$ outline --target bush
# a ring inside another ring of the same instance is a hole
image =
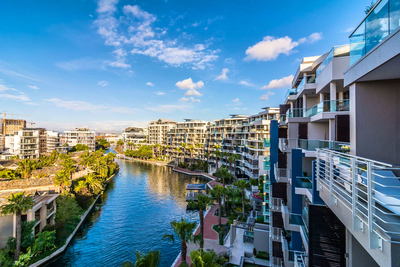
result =
[[[269,252],[263,251],[259,251],[256,256],[257,258],[269,260]]]
[[[90,150],[90,148],[86,145],[80,144],[78,144],[74,146],[69,150],[69,152],[73,152],[84,151]]]
[[[259,184],[258,179],[250,179],[250,185],[254,186],[258,186]]]

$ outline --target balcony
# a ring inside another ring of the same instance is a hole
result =
[[[279,151],[286,152],[290,149],[288,149],[288,145],[289,143],[287,138],[279,138],[278,147],[281,150]]]
[[[352,233],[355,238],[362,244],[368,253],[376,253],[377,250],[383,251],[380,257],[373,256],[379,265],[384,265],[391,261],[391,243],[400,243],[400,198],[399,193],[400,183],[399,178],[393,173],[400,170],[399,168],[392,165],[371,160],[331,150],[317,150],[316,175],[320,196],[329,207],[338,217]]]
[[[284,103],[286,103],[288,101],[295,100],[296,98],[297,93],[297,89],[288,89],[287,93],[285,95]]]
[[[275,173],[275,178],[277,182],[286,183],[289,181],[290,173],[290,171],[286,168],[277,168],[277,166],[276,164],[274,169]]]
[[[313,107],[311,108],[292,108],[287,110],[286,115],[287,119],[294,118],[309,118],[322,113],[337,112],[346,112],[350,111],[350,105],[349,100],[327,100],[319,103]]]
[[[400,25],[400,0],[384,0],[377,3],[372,9],[365,18],[350,36],[350,65],[352,65],[385,39],[389,35],[398,29]]]
[[[334,58],[348,56],[350,55],[350,46],[346,44],[346,45],[337,46],[333,47],[325,59],[317,69],[316,72],[316,76],[318,77],[321,73],[332,60]]]
[[[344,142],[335,141],[323,140],[318,140],[302,139],[298,139],[298,148],[303,149],[309,151],[315,151],[319,148],[320,149],[325,148],[343,152],[345,151],[349,151],[350,149],[350,143]]]

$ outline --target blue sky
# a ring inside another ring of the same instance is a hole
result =
[[[36,122],[36,126],[57,130],[64,130],[79,126],[88,126],[95,130],[119,131],[128,126],[145,126],[148,121],[160,118],[167,118],[180,121],[185,118],[211,120],[226,117],[230,114],[254,114],[260,112],[262,107],[279,106],[302,57],[325,54],[333,46],[347,43],[350,32],[364,17],[365,6],[370,4],[370,0],[302,1],[146,1],[111,0],[89,1],[34,1],[4,0],[0,7],[0,110],[29,116],[14,116]]]

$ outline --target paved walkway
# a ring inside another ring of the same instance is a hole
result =
[[[215,216],[214,213],[217,209],[219,205],[213,205],[210,209],[204,219],[204,249],[212,249],[218,254],[226,252],[228,248],[224,246],[219,245],[219,240],[218,233],[212,229],[212,226],[218,224],[218,216]],[[199,245],[197,244],[190,243],[187,250],[188,254],[187,255],[187,262],[190,266],[191,263],[189,255],[191,251],[199,249]],[[224,224],[228,222],[228,219],[224,218],[221,218],[221,223]],[[177,267],[181,262],[181,256],[174,266]],[[196,230],[195,235],[200,234],[200,227]]]
[[[253,251],[254,245],[249,243],[243,243],[243,239],[244,229],[237,228],[236,233],[236,237],[234,241],[232,252],[231,263],[238,265],[240,263],[241,257],[242,256],[244,256],[244,251],[252,253]]]

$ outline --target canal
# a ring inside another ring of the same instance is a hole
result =
[[[198,222],[198,213],[186,211],[185,188],[188,183],[203,183],[208,182],[201,178],[188,176],[174,172],[169,167],[152,164],[122,160],[117,160],[120,166],[120,172],[109,184],[106,191],[97,203],[93,211],[86,220],[67,249],[65,253],[45,266],[54,266],[120,266],[125,260],[136,261],[135,251],[147,252],[151,250],[159,250],[161,254],[161,266],[170,267],[180,251],[180,242],[175,241],[175,245],[161,239],[164,234],[174,233],[169,223],[173,220],[178,220],[182,217],[186,220]]]

